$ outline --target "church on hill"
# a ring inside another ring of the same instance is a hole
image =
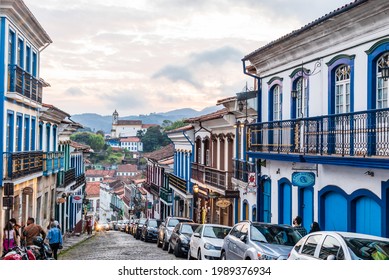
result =
[[[111,137],[113,139],[122,138],[133,137],[138,135],[138,131],[142,131],[144,135],[149,127],[156,126],[157,125],[151,124],[142,124],[142,120],[119,120],[119,115],[117,111],[115,110],[112,116],[112,120]]]

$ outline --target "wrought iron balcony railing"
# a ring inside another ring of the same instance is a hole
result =
[[[47,152],[43,154],[43,172],[44,176],[47,176],[53,173],[56,173],[62,169],[63,169],[64,165],[64,152]]]
[[[72,168],[64,172],[64,185],[65,187],[73,183],[76,179],[75,172],[75,168]]]
[[[255,172],[255,166],[253,163],[247,162],[243,160],[234,160],[234,178],[247,183],[248,181],[248,174],[252,172]]]
[[[76,182],[71,188],[73,190],[74,190],[81,186],[85,184],[85,174],[82,174],[80,175],[75,178]]]
[[[160,188],[160,190],[159,194],[161,199],[168,203],[172,203],[173,199],[172,195],[172,191],[171,190],[167,190],[163,188]]]
[[[4,179],[10,180],[14,180],[22,177],[31,175],[35,173],[42,172],[43,170],[43,151],[31,151],[29,152],[19,152],[5,153],[5,165]]]
[[[340,156],[369,157],[374,156],[385,157],[389,157],[389,108],[384,109],[373,110],[342,114],[314,117],[299,119],[258,123],[249,125],[248,134],[249,151],[255,152],[282,153],[287,154],[291,153],[321,155],[336,155]]]
[[[43,84],[29,73],[25,71],[17,65],[9,65],[8,78],[8,93],[17,93],[24,97],[25,97],[32,101],[36,102],[40,104],[42,103],[42,94]]]

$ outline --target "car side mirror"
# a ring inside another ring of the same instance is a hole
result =
[[[332,255],[328,255],[326,259],[327,260],[336,260],[337,259],[336,256],[331,254]]]
[[[192,235],[195,237],[200,238],[200,233],[197,233],[197,232]]]
[[[240,238],[241,241],[245,243],[246,243],[247,239],[247,235],[245,234],[243,234]]]

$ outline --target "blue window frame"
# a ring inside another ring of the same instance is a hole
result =
[[[53,127],[53,151],[55,152],[57,149],[57,127],[55,124]]]
[[[329,90],[328,99],[328,114],[355,112],[354,111],[354,62],[355,56],[342,55],[338,55],[332,59],[327,63],[328,69],[328,86]],[[343,79],[338,75],[345,71],[345,70],[349,71],[349,81],[347,81],[347,73],[344,73]],[[349,92],[347,92],[347,85],[349,82]],[[349,103],[349,109],[345,106]],[[346,97],[348,93],[349,97]]]
[[[292,98],[291,103],[291,119],[302,118],[309,117],[309,81],[308,76],[302,74],[302,69],[297,67],[290,76],[291,80],[292,87],[292,91],[296,91],[297,96]],[[304,68],[303,70],[305,73],[309,73],[309,70]]]
[[[11,30],[9,31],[8,42],[8,63],[10,64],[14,64],[15,62],[15,48],[14,50],[15,42],[15,32]]]
[[[18,40],[18,55],[17,62],[19,63],[17,63],[20,68],[23,68],[24,66],[24,43],[22,39],[20,37]]]
[[[39,124],[39,150],[43,151],[43,124],[41,121]]]
[[[31,50],[30,46],[26,46],[26,71],[30,73],[31,73]]]
[[[26,115],[25,114],[24,121],[24,151],[29,151],[30,149],[30,116]]]
[[[37,118],[33,117],[31,119],[31,136],[30,140],[31,138],[30,146],[32,151],[35,151],[36,147],[35,145],[36,141],[36,119]]]
[[[35,77],[37,77],[37,53],[35,52],[33,52],[32,61],[32,75]]]
[[[15,150],[18,151],[22,151],[22,141],[23,121],[23,117],[21,113],[17,113],[16,122],[16,131],[15,136],[16,136],[15,141],[16,147],[15,145]]]
[[[14,144],[14,113],[15,112],[7,110],[7,119],[6,138],[6,152],[13,152]]]
[[[47,152],[51,151],[50,143],[51,133],[51,125],[52,124],[48,123],[46,125],[46,150]]]

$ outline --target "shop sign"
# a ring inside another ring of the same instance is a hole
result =
[[[250,172],[248,175],[248,187],[251,187],[252,188],[256,186],[256,179],[255,172]]]
[[[73,195],[72,198],[73,198],[72,201],[73,203],[78,204],[82,204],[83,200],[83,195]]]
[[[217,206],[221,208],[226,208],[230,206],[231,205],[231,201],[223,198],[218,200],[217,199],[216,206]]]
[[[315,183],[315,174],[312,172],[295,172],[293,173],[292,174],[292,184],[299,187],[309,187],[314,185]]]
[[[60,198],[57,198],[57,204],[61,204],[66,202],[66,199],[62,197],[58,197]]]

